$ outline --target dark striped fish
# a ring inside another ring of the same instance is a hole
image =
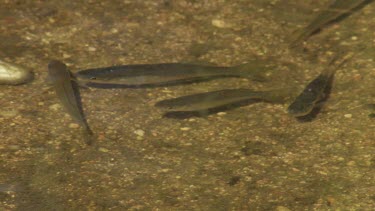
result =
[[[183,112],[199,111],[211,109],[251,100],[260,100],[269,102],[274,103],[283,103],[289,98],[291,89],[285,89],[266,91],[256,91],[249,89],[224,89],[226,90],[221,90],[209,92],[190,95],[160,101],[155,104],[156,107],[167,109],[169,111],[185,111]]]
[[[98,84],[111,84],[133,86],[162,85],[167,85],[173,83],[225,77],[244,77],[259,81],[265,80],[267,72],[277,65],[270,65],[269,62],[260,62],[258,61],[237,66],[227,67],[213,66],[209,66],[193,64],[173,63],[151,64],[139,64],[118,66],[89,69],[80,71],[76,73],[77,78],[86,82],[90,82]]]
[[[297,98],[293,102],[288,108],[287,110],[289,114],[296,117],[300,117],[308,115],[312,110],[316,107],[317,103],[326,97],[326,92],[327,88],[332,80],[336,70],[348,60],[348,58],[353,56],[353,54],[348,54],[339,61],[332,61],[331,64],[335,64],[323,70],[315,79],[311,81]]]

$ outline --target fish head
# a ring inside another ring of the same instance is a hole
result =
[[[287,112],[291,115],[297,117],[305,116],[309,114],[313,109],[315,105],[316,101],[316,99],[312,99],[312,97],[308,94],[307,95],[305,92],[303,96],[300,96],[288,107]]]
[[[69,72],[67,70],[67,66],[63,63],[60,61],[57,60],[53,60],[49,62],[48,67],[48,74],[47,81],[52,83],[60,79],[66,75],[68,73],[69,75]]]
[[[88,80],[95,80],[98,78],[95,75],[91,74],[85,70],[81,71],[80,71],[75,74],[76,77],[81,79]]]

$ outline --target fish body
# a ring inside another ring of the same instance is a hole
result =
[[[329,7],[316,16],[317,17],[299,33],[295,37],[293,40],[292,45],[295,45],[301,42],[302,42],[314,33],[319,30],[323,27],[332,22],[336,20],[344,15],[349,13],[355,9],[356,8],[366,3],[371,1],[367,0],[335,0]]]
[[[162,108],[166,109],[170,111],[182,111],[186,112],[206,110],[219,107],[241,102],[249,100],[260,100],[272,102],[280,102],[284,101],[287,95],[285,93],[287,92],[280,92],[279,90],[263,91],[256,91],[249,89],[227,89],[221,90],[196,94],[170,99],[160,101],[155,104],[156,107]]]
[[[329,81],[332,77],[334,73],[334,71],[330,71],[332,72],[323,73],[319,74],[314,80],[310,82],[302,92],[288,108],[288,113],[296,117],[303,116],[307,115],[308,114],[312,111],[316,104],[318,102],[324,98],[324,93],[326,89],[327,85]]]
[[[131,86],[148,85],[162,85],[175,82],[192,81],[201,79],[205,79],[225,77],[248,77],[257,80],[264,80],[264,72],[270,67],[267,65],[255,65],[247,64],[231,67],[209,66],[193,64],[175,63],[163,63],[159,64],[143,64],[127,65],[90,69],[79,71],[76,75],[78,79],[88,82],[107,84],[127,85]]]
[[[64,63],[56,60],[52,60],[48,65],[48,70],[49,72],[48,79],[52,84],[59,99],[64,108],[69,114],[78,124],[82,126],[84,130],[88,135],[93,134],[87,123],[83,115],[83,113],[80,107],[78,96],[78,93],[74,86],[75,86],[72,75]]]
[[[338,61],[336,56],[330,63],[335,65],[330,66],[322,71],[315,79],[313,79],[297,97],[288,108],[287,110],[289,114],[296,117],[300,117],[308,115],[316,106],[317,103],[325,98],[326,96],[327,89],[330,85],[337,69],[346,62],[349,58],[353,56],[352,52],[348,54]]]

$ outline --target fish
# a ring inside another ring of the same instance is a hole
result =
[[[91,82],[97,84],[110,84],[130,86],[142,86],[163,85],[167,85],[182,82],[205,80],[224,77],[245,77],[257,81],[264,81],[268,71],[276,67],[276,65],[265,62],[254,61],[254,62],[244,64],[236,66],[225,67],[223,66],[215,66],[181,63],[140,64],[126,65],[81,70],[76,73],[76,77],[85,83]]]
[[[289,99],[291,89],[284,88],[284,89],[271,90],[265,91],[255,91],[251,89],[227,89],[208,92],[189,95],[160,101],[155,104],[155,107],[166,109],[168,111],[176,111],[189,112],[207,110],[230,105],[233,104],[251,100],[257,100],[269,102],[274,103],[282,103]]]
[[[304,28],[300,32],[295,34],[292,40],[291,45],[292,47],[297,45],[305,40],[313,34],[325,26],[340,18],[350,14],[350,13],[358,8],[360,8],[366,4],[372,2],[372,0],[336,0],[330,4],[327,9],[326,9],[319,14]]]
[[[317,103],[325,99],[327,93],[327,89],[332,81],[335,73],[337,69],[345,63],[349,58],[353,56],[353,54],[349,53],[340,60],[337,60],[337,58],[332,59],[328,68],[324,69],[317,77],[313,79],[288,107],[287,112],[291,115],[295,117],[302,117],[310,114],[317,105]]]
[[[75,80],[71,73],[68,69],[66,65],[60,61],[56,60],[51,60],[48,65],[48,81],[54,86],[55,92],[61,103],[64,108],[68,113],[83,129],[84,133],[84,137],[87,144],[91,144],[91,137],[93,133],[88,124],[84,116],[79,97],[78,86],[74,80]]]

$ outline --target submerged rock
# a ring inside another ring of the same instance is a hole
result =
[[[31,81],[33,77],[33,74],[28,70],[24,68],[17,65],[5,62],[0,60],[0,84],[17,85],[25,83]]]

